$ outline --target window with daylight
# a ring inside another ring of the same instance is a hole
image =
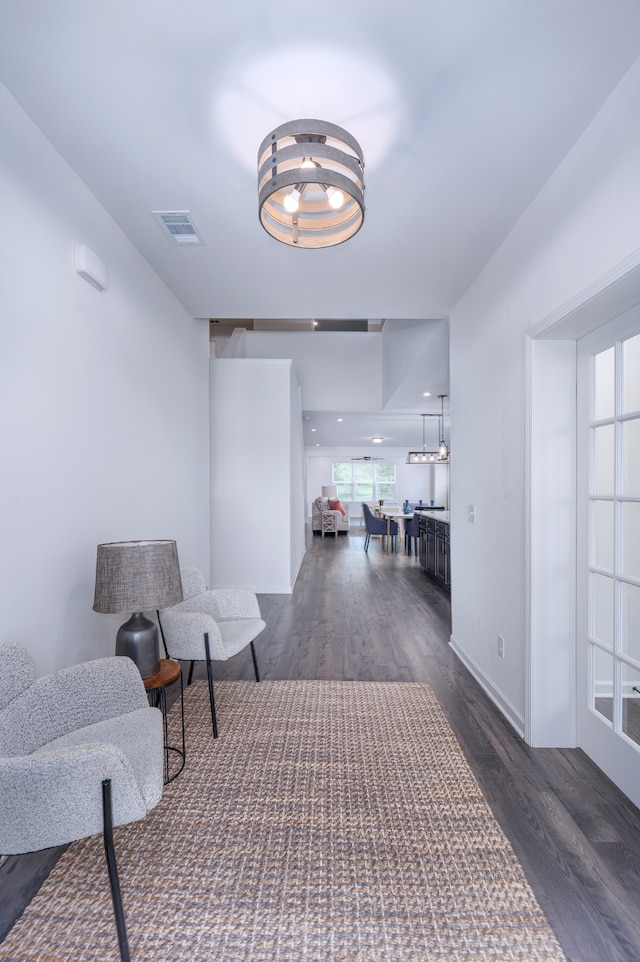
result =
[[[332,463],[332,480],[338,487],[338,495],[341,501],[370,502],[382,500],[389,502],[396,502],[396,463],[376,462],[361,460],[354,461],[337,461]]]

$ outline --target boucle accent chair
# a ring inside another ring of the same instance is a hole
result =
[[[0,642],[0,854],[16,855],[65,844],[103,832],[121,959],[125,962],[130,958],[113,841],[113,827],[141,819],[160,801],[163,789],[163,731],[161,711],[149,707],[140,672],[128,657],[109,657],[87,662],[35,679],[34,663],[28,651],[17,644]]]
[[[258,666],[253,641],[267,627],[261,617],[257,596],[251,589],[244,587],[226,587],[207,590],[205,577],[197,567],[183,567],[181,573],[184,601],[157,613],[167,657],[191,662],[187,685],[191,684],[195,661],[206,661],[213,732],[213,737],[217,739],[218,735],[211,661],[226,661],[250,644],[256,682],[260,681]]]

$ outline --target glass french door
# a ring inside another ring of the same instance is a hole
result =
[[[578,671],[578,743],[631,799],[640,806],[640,316],[637,311],[602,328],[578,342],[577,449],[578,513],[577,659]]]

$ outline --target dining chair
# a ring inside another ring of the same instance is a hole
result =
[[[387,520],[375,517],[367,503],[363,502],[362,507],[366,530],[364,550],[368,551],[371,535],[382,535],[387,536],[388,532],[388,525]],[[393,520],[390,525],[390,532],[393,545],[398,533],[398,524]]]
[[[408,554],[412,554],[412,539],[414,542],[415,550],[415,554],[418,555],[419,523],[419,515],[415,513],[409,518],[404,519],[405,549]]]

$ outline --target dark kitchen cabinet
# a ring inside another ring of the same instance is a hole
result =
[[[450,548],[449,525],[447,521],[437,520],[431,517],[421,516],[419,520],[419,557],[421,566],[425,573],[436,580],[450,591]]]

